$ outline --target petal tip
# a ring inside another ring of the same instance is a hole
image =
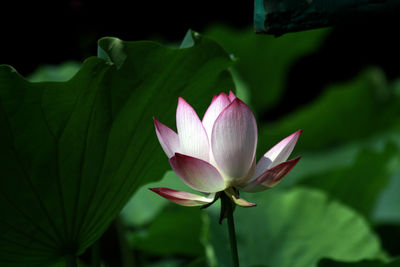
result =
[[[187,102],[183,97],[179,96],[178,99],[178,104],[189,104]]]
[[[231,89],[229,92],[229,99],[231,102],[235,99],[237,98]]]
[[[296,131],[295,134],[299,136],[301,133],[302,135],[303,129],[300,129]]]

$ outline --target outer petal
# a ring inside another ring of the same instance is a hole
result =
[[[251,182],[245,186],[241,188],[243,191],[250,192],[257,192],[265,190],[271,188],[281,181],[294,167],[300,159],[300,157],[282,163],[270,169]]]
[[[152,191],[156,193],[170,201],[183,206],[201,206],[212,202],[214,199],[215,194],[210,194],[209,197],[205,197],[190,193],[167,188],[166,188],[160,187],[162,188],[148,188]]]
[[[226,186],[223,179],[217,169],[206,161],[185,155],[180,154],[176,152],[175,156],[170,159],[170,163],[173,169],[182,180],[186,184],[190,187],[196,190],[203,192],[211,193],[220,191],[224,190]]]
[[[222,112],[224,108],[230,104],[231,102],[228,97],[225,93],[221,93],[220,95],[213,99],[212,103],[210,105],[205,113],[204,117],[203,118],[202,123],[207,133],[209,140],[211,139],[211,135],[213,126],[215,121],[220,113]]]
[[[265,172],[268,168],[272,168],[283,162],[287,160],[294,148],[296,144],[299,137],[303,130],[299,130],[282,140],[273,147],[267,152],[264,155],[258,162],[256,168],[255,172],[253,177],[255,178]]]
[[[178,135],[172,130],[168,127],[161,123],[155,118],[153,118],[155,126],[156,133],[159,141],[165,153],[167,154],[168,158],[170,158],[177,152],[179,152],[180,148],[179,139]]]
[[[234,191],[232,188],[228,188],[230,189],[225,190],[225,194],[232,199],[234,203],[242,207],[253,207],[257,205],[254,203],[248,202],[248,201],[244,199],[239,197]]]
[[[236,100],[236,97],[234,93],[230,90],[229,93],[229,99],[231,103],[235,98]]]
[[[207,161],[209,160],[209,144],[207,135],[205,130],[201,122],[193,108],[182,98],[180,96],[178,103],[176,118],[178,134],[179,135],[180,147],[182,153]]]
[[[226,175],[231,178],[244,178],[248,174],[255,156],[257,141],[257,125],[253,114],[247,105],[240,100],[236,98],[230,105],[223,110],[215,122],[214,125],[211,138],[211,147],[214,158],[220,170]]]

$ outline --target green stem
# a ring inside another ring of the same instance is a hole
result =
[[[239,267],[239,260],[238,256],[237,243],[235,229],[233,214],[235,204],[233,203],[231,199],[224,194],[221,197],[221,201],[224,202],[226,210],[226,216],[228,223],[228,229],[230,242],[231,250],[233,265],[235,267]]]
[[[66,264],[67,267],[78,267],[77,258],[75,255],[70,255],[70,254],[65,256]]]

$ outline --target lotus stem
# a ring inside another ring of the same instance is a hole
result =
[[[221,203],[224,207],[221,209],[225,209],[225,213],[227,220],[229,236],[231,249],[232,261],[234,267],[239,267],[239,262],[237,244],[233,213],[235,205],[232,201],[226,194],[222,194],[221,197]]]

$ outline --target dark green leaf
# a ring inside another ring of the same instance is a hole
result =
[[[169,163],[159,145],[154,132],[152,119],[153,115],[168,125],[174,125],[177,98],[180,94],[197,108],[205,108],[213,93],[234,88],[226,69],[233,64],[229,57],[221,47],[209,39],[197,37],[192,47],[183,49],[171,49],[153,42],[126,42],[113,38],[102,39],[99,43],[102,53],[109,58],[109,62],[99,58],[88,59],[77,74],[68,82],[53,82],[31,83],[23,79],[9,66],[0,66],[0,171],[2,175],[0,182],[0,266],[44,266],[58,260],[66,254],[80,254],[99,238],[139,186],[161,178]]]
[[[398,1],[366,0],[255,0],[254,19],[254,24],[256,32],[266,32],[271,34],[280,35],[289,32],[313,29],[323,27],[331,26],[339,24],[344,25],[355,22],[360,23],[360,21],[366,20],[372,15],[391,13],[399,7]]]

